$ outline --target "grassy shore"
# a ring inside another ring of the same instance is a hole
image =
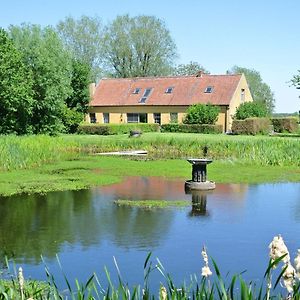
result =
[[[126,135],[116,136],[89,136],[67,135],[58,137],[38,136],[19,137],[11,136],[0,136],[0,195],[6,196],[21,193],[44,193],[50,191],[75,190],[120,182],[126,176],[150,176],[177,177],[183,180],[190,179],[191,173],[191,167],[185,160],[188,156],[201,157],[204,145],[208,147],[208,156],[213,158],[214,162],[208,167],[209,178],[219,183],[257,183],[280,182],[295,182],[300,181],[300,143],[298,138],[253,137],[241,136],[182,134],[172,134],[150,133],[144,135],[140,138],[130,138]],[[124,150],[143,149],[150,151],[146,158],[128,158],[100,156],[92,155],[98,152]]]
[[[171,178],[181,178],[183,181],[191,178],[191,166],[184,159],[164,160],[132,160],[128,158],[100,156],[89,156],[85,155],[76,160],[60,161],[47,164],[43,164],[36,168],[25,170],[16,170],[0,172],[0,195],[5,196],[22,193],[43,193],[51,191],[74,190],[85,189],[90,187],[110,184],[120,182],[127,176],[159,176]],[[300,170],[295,166],[260,166],[227,162],[225,161],[214,161],[208,168],[209,179],[219,183],[248,183],[252,184],[257,183],[284,182],[296,182],[300,181]]]

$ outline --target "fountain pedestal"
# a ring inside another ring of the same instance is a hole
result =
[[[207,164],[211,163],[213,161],[209,159],[196,159],[192,158],[187,160],[188,162],[192,164],[192,180],[189,180],[185,182],[185,189],[196,190],[210,190],[215,189],[215,182],[209,181],[207,179]]]

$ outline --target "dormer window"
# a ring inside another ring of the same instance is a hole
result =
[[[173,91],[174,87],[168,87],[165,92],[167,94],[171,94]]]
[[[133,94],[139,94],[141,90],[141,88],[136,88],[133,90]]]
[[[213,86],[207,86],[204,92],[207,93],[212,93],[213,91]]]
[[[139,101],[139,103],[145,103],[152,90],[152,88],[146,88],[144,92],[143,96]]]

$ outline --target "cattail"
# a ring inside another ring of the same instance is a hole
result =
[[[284,242],[282,237],[279,235],[277,236],[275,236],[269,246],[270,252],[269,254],[272,261],[274,261],[280,257],[281,257],[284,255],[286,256],[281,260],[286,264],[290,262],[290,259],[289,252]]]
[[[300,279],[300,249],[298,249],[297,254],[297,255],[294,261],[296,273],[297,278]]]
[[[293,286],[295,283],[295,274],[296,272],[293,266],[289,263],[285,265],[284,264],[283,268],[287,268],[286,269],[282,276],[284,286],[290,294],[291,293],[293,292]]]

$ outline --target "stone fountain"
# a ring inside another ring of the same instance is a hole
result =
[[[211,163],[212,161],[211,159],[201,158],[191,158],[187,160],[187,161],[192,164],[192,179],[185,182],[185,189],[188,190],[210,190],[215,189],[215,182],[207,180],[207,165]]]

